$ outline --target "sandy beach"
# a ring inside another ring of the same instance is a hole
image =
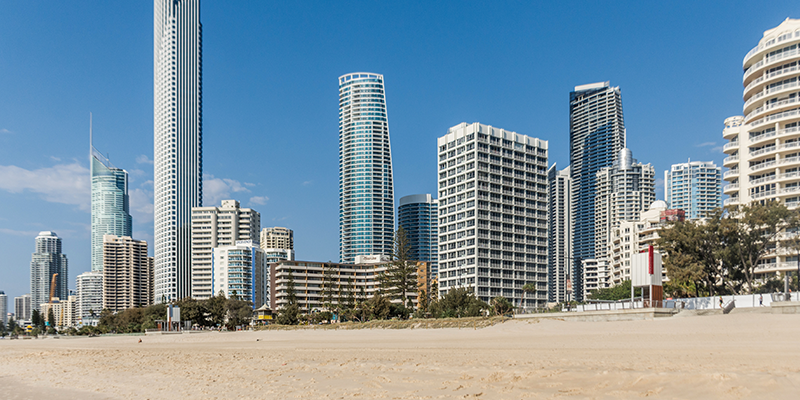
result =
[[[420,399],[461,398],[512,399],[566,397],[581,398],[795,398],[800,390],[800,315],[733,314],[621,322],[511,321],[484,329],[344,330],[272,331],[32,340],[0,340],[0,385],[3,395],[20,399],[41,397],[98,399],[235,398],[268,399],[346,399],[353,398]]]

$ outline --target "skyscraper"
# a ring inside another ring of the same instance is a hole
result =
[[[438,138],[439,241],[439,294],[444,295],[453,288],[466,288],[478,298],[487,302],[493,297],[502,296],[511,301],[515,307],[545,307],[547,300],[547,186],[548,142],[528,136],[478,123],[462,123],[449,129],[445,136]],[[535,289],[532,293],[521,289],[527,284],[532,284]]]
[[[202,205],[202,26],[200,22],[200,0],[154,0],[154,211],[155,299],[157,303],[183,298],[191,294],[191,209]]]
[[[564,302],[570,300],[569,293],[570,270],[572,255],[571,247],[572,243],[572,210],[570,205],[571,197],[571,183],[569,166],[562,170],[558,170],[556,164],[553,164],[548,171],[548,190],[549,194],[548,213],[548,302]]]
[[[394,227],[394,206],[392,165],[384,80],[382,75],[371,73],[351,73],[339,77],[339,213],[340,263],[353,263],[357,255],[391,255]]]
[[[36,238],[35,252],[32,254],[31,267],[31,299],[32,309],[36,310],[40,310],[40,305],[49,301],[52,277],[57,273],[56,282],[56,287],[54,291],[54,296],[63,299],[68,299],[68,261],[66,255],[62,253],[62,242],[55,232],[47,231],[42,231]]]
[[[621,151],[611,167],[601,169],[596,175],[595,218],[595,259],[609,261],[609,242],[612,230],[620,225],[624,221],[638,221],[642,212],[647,211],[649,207],[655,200],[655,190],[654,167],[649,164],[642,164],[632,157],[632,152],[626,148]]]
[[[399,201],[398,212],[398,225],[404,229],[410,249],[409,255],[410,259],[415,261],[430,262],[429,272],[432,278],[436,278],[438,273],[438,201],[429,194],[419,194],[401,197]]]
[[[192,291],[191,296],[196,299],[207,299],[217,294],[212,288],[213,249],[219,246],[231,246],[236,245],[238,241],[251,241],[259,246],[260,214],[255,210],[248,208],[240,208],[240,203],[235,200],[222,200],[220,207],[192,207]]]
[[[596,174],[600,169],[611,166],[616,156],[625,146],[625,133],[620,88],[610,87],[608,81],[578,86],[570,94],[570,164],[572,187],[573,246],[572,275],[573,292],[576,300],[581,301],[583,296],[581,259],[595,259],[595,212],[594,205],[596,190]]]
[[[692,219],[702,218],[708,215],[713,210],[722,206],[721,192],[721,169],[712,162],[694,161],[685,163],[673,164],[670,170],[664,172],[666,202],[670,208],[684,210],[687,218]]]
[[[91,197],[91,271],[102,271],[103,235],[132,236],[132,219],[129,211],[128,174],[125,170],[117,168],[91,144],[91,133],[90,136]]]

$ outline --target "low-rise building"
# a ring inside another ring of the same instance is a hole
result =
[[[329,284],[332,289],[330,302],[335,305],[348,300],[363,301],[369,299],[377,293],[382,293],[384,289],[380,282],[380,275],[387,270],[387,263],[344,264],[336,263],[301,261],[281,261],[270,265],[270,309],[279,310],[288,303],[288,285],[291,277],[293,281],[296,300],[302,312],[308,312],[323,309],[326,302],[324,290]],[[406,294],[415,306],[417,302],[417,291]]]
[[[606,259],[586,259],[582,261],[584,285],[583,299],[588,299],[589,294],[593,291],[599,289],[607,288],[611,286],[608,262]]]
[[[62,300],[56,297],[52,298],[52,303],[44,303],[40,304],[41,314],[45,319],[45,321],[49,322],[49,311],[52,308],[56,328],[62,328],[75,326],[77,311],[76,313],[77,305],[76,296],[70,295],[66,300]]]

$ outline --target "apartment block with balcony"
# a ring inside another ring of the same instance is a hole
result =
[[[778,200],[791,209],[796,209],[800,203],[800,19],[787,19],[775,28],[765,31],[758,44],[745,55],[743,62],[743,116],[734,116],[726,119],[722,137],[729,141],[722,148],[727,156],[722,163],[725,168],[723,193],[730,197],[723,202],[725,206],[744,205],[754,201]],[[797,270],[798,256],[793,252],[779,246],[768,256],[763,258],[755,272],[759,274]]]
[[[507,298],[517,307],[542,307],[546,305],[548,288],[547,265],[548,218],[547,189],[548,142],[528,136],[478,123],[462,123],[449,129],[446,135],[438,139],[439,168],[438,172],[439,208],[439,292],[440,296],[455,288],[467,288],[484,302],[499,295]],[[535,293],[524,293],[522,289],[525,284],[533,284],[536,288]]]
[[[191,236],[192,250],[192,266],[191,271],[192,297],[196,299],[207,299],[214,295],[212,284],[212,266],[213,258],[212,251],[215,247],[236,245],[238,241],[253,241],[257,246],[259,242],[260,220],[260,215],[257,211],[247,208],[241,208],[239,202],[235,200],[223,200],[220,207],[192,207],[192,232]]]
[[[713,210],[722,206],[722,192],[721,185],[722,177],[721,168],[712,162],[696,161],[689,161],[685,163],[673,164],[669,171],[664,171],[666,202],[670,208],[684,210],[688,219],[698,219],[708,216]]]
[[[152,257],[148,257],[148,246],[145,240],[136,240],[126,236],[103,235],[102,308],[116,312],[135,307],[145,307],[153,304],[154,288],[154,261]]]

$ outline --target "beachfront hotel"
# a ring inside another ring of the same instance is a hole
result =
[[[238,241],[251,241],[258,246],[260,225],[260,213],[250,208],[241,208],[239,202],[235,200],[221,200],[221,206],[197,207],[192,208],[191,236],[192,264],[191,273],[192,291],[191,296],[196,299],[207,299],[219,292],[212,288],[212,277],[213,249],[222,246],[231,246],[236,245]]]
[[[603,168],[611,167],[617,155],[625,146],[625,132],[620,87],[610,87],[608,81],[578,86],[570,93],[569,100],[570,128],[570,169],[572,185],[572,235],[573,269],[571,275],[575,296],[574,300],[583,301],[583,269],[581,260],[596,258],[595,249],[595,214],[596,174]]]
[[[796,209],[800,203],[800,19],[787,19],[778,26],[765,32],[758,44],[745,55],[743,61],[743,115],[726,118],[722,136],[728,141],[722,149],[728,156],[723,160],[725,185],[722,191],[730,197],[723,202],[727,206],[743,205],[755,201],[778,200],[791,209]],[[783,248],[779,248],[760,259],[756,274],[773,273],[780,271],[796,271],[798,259],[796,252]]]
[[[438,273],[438,201],[429,194],[418,194],[401,197],[399,201],[398,211],[398,225],[404,229],[409,248],[409,260],[429,262],[427,273],[430,277],[435,279]]]
[[[392,163],[385,91],[383,75],[371,73],[350,73],[339,77],[339,236],[340,263],[354,263],[356,256],[377,255],[389,255],[392,251],[394,228],[394,197]]]
[[[507,298],[517,307],[544,307],[547,301],[548,284],[547,275],[547,178],[548,142],[514,132],[478,123],[462,123],[449,129],[447,133],[438,139],[439,255],[439,292],[440,296],[455,288],[467,288],[484,302],[499,295]],[[533,293],[525,293],[522,289],[525,284],[533,284],[536,289]]]
[[[684,210],[688,219],[697,219],[706,217],[714,210],[722,206],[722,175],[721,168],[712,162],[696,161],[689,161],[685,163],[673,164],[670,169],[664,173],[665,189],[665,199],[670,208]]]
[[[191,296],[191,208],[202,205],[202,28],[200,21],[200,0],[154,0],[154,227],[155,283],[154,294],[156,303],[167,302]]]
[[[88,320],[98,318],[103,308],[103,271],[88,271],[80,274],[76,278],[76,299],[77,303],[76,318],[79,318],[85,325]]]

